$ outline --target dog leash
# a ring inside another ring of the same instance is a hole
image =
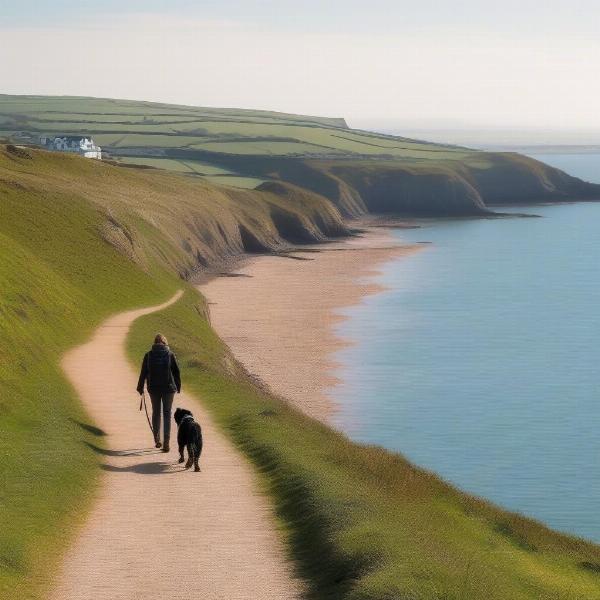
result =
[[[144,408],[148,424],[153,435],[154,435],[154,431],[150,420],[147,408],[145,393],[144,391],[140,396],[140,405],[139,409],[141,412],[143,406]]]

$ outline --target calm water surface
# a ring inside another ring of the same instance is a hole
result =
[[[526,210],[544,216],[536,219],[476,220],[430,222],[421,229],[395,232],[404,243],[429,241],[418,254],[388,263],[379,279],[390,289],[345,312],[350,318],[339,326],[340,333],[357,341],[356,345],[339,352],[341,385],[332,392],[341,407],[336,423],[358,441],[378,444],[400,452],[417,464],[435,471],[461,488],[541,520],[556,528],[600,541],[600,204],[583,204],[530,207]]]
[[[531,157],[563,170],[572,175],[591,182],[600,183],[600,154],[587,153],[583,154],[569,153],[571,154],[530,154]]]

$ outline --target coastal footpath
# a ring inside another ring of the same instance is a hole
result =
[[[119,345],[125,342],[128,360],[135,366],[148,345],[148,332],[162,331],[168,336],[181,364],[188,402],[214,432],[213,451],[224,436],[256,467],[252,476],[265,494],[254,504],[246,491],[242,492],[243,510],[266,510],[259,522],[272,523],[264,538],[282,546],[268,567],[288,581],[302,579],[306,598],[371,599],[412,597],[431,598],[532,599],[566,597],[597,599],[600,547],[553,531],[540,524],[465,494],[391,452],[354,443],[265,388],[240,363],[210,325],[210,306],[189,280],[201,271],[228,272],[232,260],[244,253],[268,252],[281,261],[293,263],[300,241],[321,242],[353,232],[337,207],[324,196],[285,182],[276,190],[240,190],[160,170],[129,168],[30,149],[0,146],[0,235],[2,303],[0,385],[1,391],[3,509],[0,513],[0,591],[3,598],[48,598],[55,575],[62,573],[70,582],[68,558],[93,525],[111,481],[145,485],[143,478],[175,477],[180,474],[122,474],[113,468],[157,463],[152,459],[110,455],[125,443],[116,439],[118,423],[91,411],[81,387],[73,386],[60,365],[101,334],[100,325],[115,314],[159,305],[182,289],[184,293],[170,305],[133,320],[126,341],[115,332]],[[185,474],[192,496],[200,498],[213,473]],[[104,541],[109,548],[120,546],[109,530]],[[135,432],[145,425],[134,404]],[[223,470],[224,485],[231,483],[232,471]],[[215,545],[229,539],[214,533]],[[163,525],[177,527],[165,513]]]
[[[137,374],[127,360],[125,343],[131,324],[138,318],[166,308],[181,298],[180,290],[169,301],[157,306],[121,313],[103,322],[89,342],[68,352],[63,361],[63,369],[95,424],[105,433],[102,446],[91,447],[101,457],[103,474],[94,508],[67,554],[51,596],[55,600],[85,600],[94,597],[126,600],[141,596],[147,599],[188,599],[191,593],[206,600],[260,598],[287,600],[301,597],[301,583],[295,580],[265,498],[261,493],[250,465],[215,426],[210,416],[185,392],[177,396],[175,405],[193,408],[207,442],[202,458],[202,484],[182,475],[189,474],[176,460],[176,447],[169,456],[148,445],[152,438],[147,424],[137,409],[137,400],[132,392],[137,384]]]

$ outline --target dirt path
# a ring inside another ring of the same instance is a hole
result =
[[[259,492],[251,467],[215,426],[196,402],[183,393],[176,397],[174,405],[191,407],[203,427],[205,449],[201,461],[202,473],[182,471],[175,447],[168,455],[154,450],[145,417],[140,412],[136,393],[137,375],[130,366],[125,353],[125,340],[131,323],[138,317],[166,307],[178,298],[178,294],[163,305],[121,314],[106,320],[88,343],[69,352],[63,362],[63,368],[96,424],[106,432],[107,450],[102,450],[105,473],[95,505],[77,540],[68,552],[51,598],[57,600],[186,600],[193,598],[208,600],[248,600],[291,599],[300,597],[300,583],[293,577],[275,526],[268,500]]]

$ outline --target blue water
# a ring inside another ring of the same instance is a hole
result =
[[[526,209],[544,217],[535,219],[471,220],[430,222],[421,229],[399,231],[394,234],[406,243],[429,241],[419,253],[386,264],[378,281],[389,287],[387,292],[367,298],[362,305],[344,311],[350,318],[339,326],[340,333],[355,340],[357,344],[339,352],[341,385],[333,393],[341,408],[336,423],[358,441],[378,444],[400,452],[419,465],[432,470],[463,489],[539,519],[553,526],[600,542],[600,204],[577,203],[573,205],[537,206]]]
[[[569,153],[571,154],[530,154],[531,157],[563,170],[572,175],[594,183],[600,183],[600,154],[589,153],[581,154]]]

